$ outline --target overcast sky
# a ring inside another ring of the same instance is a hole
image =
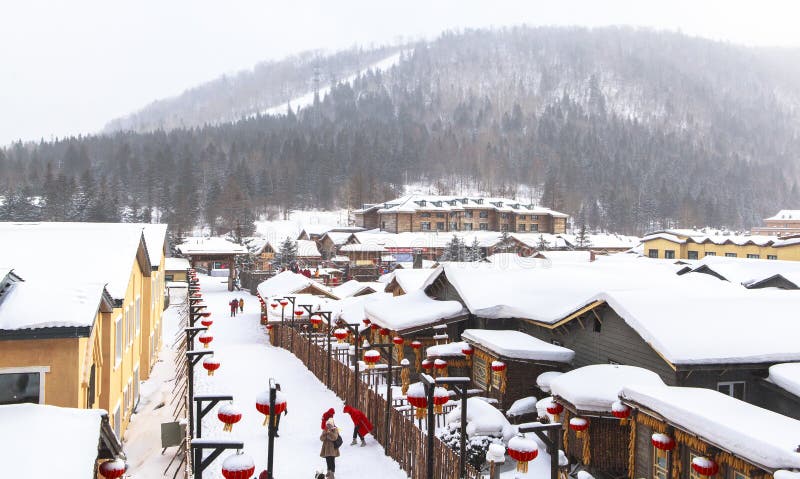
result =
[[[154,100],[178,94],[185,89],[227,73],[249,68],[261,60],[276,59],[307,49],[338,50],[358,43],[366,46],[434,36],[446,29],[515,25],[631,25],[681,31],[685,33],[744,44],[800,47],[800,0],[675,0],[663,1],[633,0],[512,0],[397,0],[392,2],[377,0],[149,0],[127,1],[90,0],[4,1],[0,12],[0,145],[17,139],[30,140],[98,131],[108,120],[132,112]]]

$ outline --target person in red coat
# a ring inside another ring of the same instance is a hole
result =
[[[326,424],[327,420],[333,417],[335,413],[335,411],[333,408],[329,408],[326,412],[323,413],[321,423],[321,429],[324,430],[326,429]]]
[[[366,445],[364,437],[367,434],[371,432],[374,427],[373,425],[362,411],[349,406],[345,406],[343,412],[350,415],[354,425],[354,430],[351,445],[356,445],[356,437],[359,437],[361,441],[361,448]]]

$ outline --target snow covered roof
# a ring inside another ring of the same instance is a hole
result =
[[[324,295],[333,296],[329,289],[317,282],[303,275],[286,270],[264,281],[257,286],[257,291],[262,298],[281,297],[302,291],[310,287]]]
[[[541,256],[542,258],[554,263],[587,263],[593,260],[592,252],[587,250],[580,250],[578,251],[545,251],[539,252],[537,256]]]
[[[463,358],[465,356],[462,352],[464,348],[468,346],[467,342],[461,341],[459,342],[454,342],[438,345],[431,346],[426,349],[426,354],[428,358],[447,357],[459,357]]]
[[[403,295],[373,302],[365,305],[366,316],[374,323],[394,331],[405,331],[415,329],[423,329],[437,323],[464,315],[466,311],[458,301],[438,301],[429,297],[421,290],[416,290]]]
[[[143,228],[143,233],[150,261],[152,267],[156,267],[160,266],[162,258],[164,254],[166,246],[166,242],[167,224],[142,224]]]
[[[770,366],[768,380],[792,394],[800,398],[800,363],[783,363]]]
[[[543,361],[563,363],[570,363],[576,354],[572,350],[546,342],[519,331],[506,330],[467,329],[461,335],[463,339],[506,358],[535,361]]]
[[[476,239],[479,246],[483,248],[494,246],[500,242],[502,233],[494,231],[467,231],[445,232],[405,232],[397,233],[366,231],[357,233],[355,235],[360,244],[383,246],[387,251],[411,253],[415,249],[427,249],[431,248],[438,249],[445,248],[452,240],[455,235],[463,240],[466,245],[471,246]]]
[[[321,258],[321,254],[318,249],[315,241],[309,240],[297,240],[297,258]]]
[[[647,408],[658,414],[674,425],[714,445],[767,470],[800,468],[800,453],[796,452],[800,430],[800,421],[776,413],[744,402],[722,393],[710,389],[637,384],[624,386],[620,394],[622,399]]]
[[[57,476],[74,478],[93,478],[101,435],[101,421],[106,412],[98,409],[77,409],[35,404],[15,404],[13,405],[0,405],[0,422],[3,426],[3,434],[0,434],[0,457],[6,458],[0,461],[0,477],[16,477],[37,478],[52,477],[53,470],[44,466],[43,459],[57,468]]]
[[[485,261],[499,267],[516,268],[538,268],[545,267],[547,264],[544,259],[532,257],[527,257],[521,256],[516,253],[496,253],[486,257]],[[586,256],[590,253],[585,252]]]
[[[165,271],[184,271],[190,268],[191,266],[188,260],[184,258],[170,257],[165,258]]]
[[[393,280],[402,288],[405,293],[421,289],[431,275],[434,274],[434,269],[424,269],[426,268],[415,269],[396,269],[393,274],[394,274]]]
[[[334,295],[341,299],[353,296],[360,293],[369,292],[376,292],[377,290],[373,288],[371,284],[360,282],[356,280],[351,280],[335,287],[331,290]]]
[[[90,327],[94,324],[98,310],[105,298],[108,298],[106,308],[110,311],[111,306],[109,297],[104,297],[105,290],[103,283],[83,283],[65,280],[55,282],[38,277],[15,283],[3,296],[0,306],[0,330],[14,330],[59,327]]]
[[[227,240],[221,237],[190,237],[185,239],[185,242],[175,247],[182,254],[187,255],[244,254],[248,253],[247,248]]]
[[[781,210],[775,215],[771,217],[764,219],[767,220],[800,220],[800,210],[788,210],[784,209],[786,210]]]
[[[515,200],[505,198],[452,196],[436,195],[426,195],[414,193],[383,203],[382,207],[378,209],[378,213],[411,213],[422,210],[427,211],[462,211],[466,208],[480,208],[493,209],[504,212],[514,212],[522,214],[532,214],[549,215],[566,219],[567,215],[550,209]],[[355,212],[357,213],[367,210],[375,209],[373,206]]]
[[[143,226],[139,224],[109,223],[91,223],[43,222],[39,223],[0,223],[0,263],[15,269],[27,280],[41,279],[49,282],[94,283],[106,284],[107,291],[115,300],[124,298],[137,254],[140,260],[149,262],[149,257],[144,254]]]
[[[324,234],[321,239],[325,237],[329,238],[334,245],[339,246],[345,244],[354,232],[360,231],[363,229],[357,229],[357,230],[345,232],[335,231],[329,231]]]
[[[356,252],[384,252],[386,251],[385,247],[381,245],[371,244],[360,244],[350,244],[344,245],[339,248],[339,253]]]
[[[703,243],[712,243],[717,245],[732,244],[741,246],[751,244],[759,246],[768,246],[774,243],[779,239],[775,236],[755,235],[744,235],[725,232],[712,231],[708,232],[689,230],[673,229],[650,233],[641,239],[647,241],[655,239],[664,239],[672,242],[681,244],[689,242],[698,244]]]
[[[646,369],[632,366],[605,364],[597,364],[578,368],[563,374],[552,380],[550,387],[554,396],[565,401],[575,407],[578,412],[610,413],[612,409],[612,404],[618,400],[619,394],[623,387],[633,385],[658,386],[665,387],[662,379],[655,373]]]
[[[695,264],[691,272],[714,274],[728,281],[746,286],[750,286],[779,275],[788,280],[787,275],[797,279],[797,275],[800,275],[800,262],[794,261],[787,261],[721,257],[715,256],[706,256]]]
[[[547,371],[542,373],[537,377],[536,382],[538,387],[543,391],[549,393],[550,391],[550,386],[553,380],[565,373],[557,371]]]

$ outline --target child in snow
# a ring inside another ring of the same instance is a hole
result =
[[[243,298],[239,298],[238,303],[239,311],[242,312],[243,312],[244,303],[244,299]]]
[[[325,411],[322,416],[321,427],[322,431],[326,428],[326,424],[327,420],[333,417],[335,413],[335,411],[333,408],[329,408],[326,412]]]
[[[361,448],[366,445],[364,437],[366,434],[370,433],[374,426],[369,420],[364,413],[357,409],[349,406],[345,406],[342,412],[349,414],[354,424],[354,430],[351,445],[356,445],[356,437],[359,437],[361,441]]]
[[[237,310],[238,306],[238,302],[235,298],[229,302],[230,310],[230,316],[235,318]]]
[[[339,437],[339,433],[334,422],[333,418],[329,418],[326,422],[326,427],[321,434],[320,439],[322,442],[322,446],[320,456],[325,458],[327,467],[327,472],[326,479],[334,479],[335,467],[335,458],[340,455],[336,442]]]

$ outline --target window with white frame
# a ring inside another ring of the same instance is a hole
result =
[[[115,368],[119,365],[121,361],[124,342],[123,339],[124,328],[123,323],[123,316],[119,315],[114,321],[115,327]]]
[[[0,368],[0,405],[11,404],[29,403],[44,404],[44,395],[45,373],[49,372],[49,366],[34,366],[27,367]]]
[[[114,411],[113,416],[114,430],[117,437],[120,437],[121,431],[121,417],[120,404],[118,403]]]
[[[669,451],[668,451],[653,447],[653,479],[668,479],[669,461]]]
[[[135,328],[136,334],[139,334],[141,330],[141,297],[137,297],[135,304]]]
[[[133,409],[136,405],[138,401],[139,395],[139,382],[140,384],[139,375],[139,366],[137,365],[133,372],[133,388],[132,401],[131,408]]]
[[[730,381],[726,382],[717,382],[717,390],[722,393],[733,397],[737,399],[744,400],[745,398],[745,381]]]
[[[127,344],[129,348],[133,344],[134,332],[133,327],[134,329],[133,319],[131,313],[131,306],[129,305],[125,311],[125,322],[127,326],[126,328],[127,338]]]

